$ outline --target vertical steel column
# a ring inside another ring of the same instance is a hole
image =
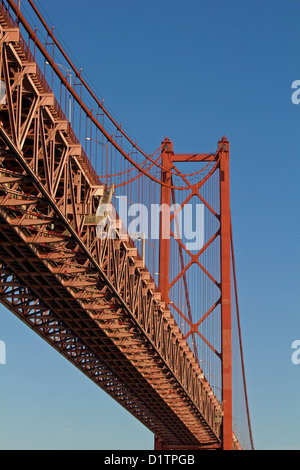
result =
[[[171,196],[171,188],[163,185],[161,185],[161,200],[160,223],[160,232],[159,255],[159,289],[165,302],[169,304],[169,271],[170,249],[170,218]],[[162,150],[161,166],[164,168],[161,171],[161,180],[171,186],[171,175],[170,170],[172,166],[172,162],[173,146],[171,141],[166,138],[163,143]],[[164,204],[169,210],[164,211],[162,207]],[[164,217],[167,213],[168,217]]]
[[[168,305],[169,301],[169,272],[170,250],[170,210],[164,212],[162,205],[166,204],[169,210],[171,206],[171,188],[161,185],[161,196],[160,227],[159,259],[159,289],[162,295],[162,298]],[[161,164],[162,167],[161,172],[161,180],[171,185],[171,173],[167,170],[170,170],[172,166],[172,162],[173,146],[171,141],[166,137],[162,143]],[[155,450],[161,450],[164,448],[164,444],[156,435],[155,437],[154,446]],[[168,216],[164,217],[167,212]]]
[[[161,439],[156,436],[154,438],[154,449],[157,450],[162,450],[164,449],[164,445]]]
[[[231,316],[231,240],[230,236],[231,232],[230,203],[229,163],[229,143],[225,136],[219,141],[220,161],[220,233],[221,267],[221,315],[222,359],[222,380],[223,402],[223,419],[222,440],[223,450],[232,450],[233,440],[232,413],[232,359]]]

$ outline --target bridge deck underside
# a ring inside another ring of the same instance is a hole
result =
[[[178,444],[183,442],[197,444],[197,440],[180,421],[164,402],[153,387],[146,381],[124,354],[98,326],[96,320],[91,319],[75,300],[46,269],[25,244],[7,227],[2,224],[0,239],[0,258],[2,263],[1,274],[1,300],[25,322],[45,339],[53,345],[72,362],[98,383],[118,401],[123,404],[158,435],[163,435],[167,442]],[[108,323],[115,317],[110,312],[103,314],[102,319]],[[145,348],[137,347],[135,354],[142,355]],[[164,416],[166,423],[160,418]],[[145,359],[144,364],[149,366]]]

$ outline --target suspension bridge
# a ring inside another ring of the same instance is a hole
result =
[[[10,0],[0,2],[0,302],[144,425],[153,433],[155,449],[226,450],[254,449],[245,378],[230,209],[229,140],[224,136],[211,145],[215,151],[191,154],[178,154],[171,139],[163,136],[151,154],[137,144],[106,108],[65,51],[33,1],[28,0],[25,7]]]

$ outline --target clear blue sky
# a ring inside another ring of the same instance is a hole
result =
[[[231,146],[231,201],[242,332],[249,402],[255,449],[300,449],[300,365],[293,365],[291,343],[300,337],[299,284],[299,179],[300,107],[291,103],[292,81],[300,80],[299,35],[300,0],[131,0],[38,0],[48,17],[87,76],[120,120],[149,152],[156,150],[165,135],[173,140],[175,152],[214,152],[220,137],[224,134],[229,138]],[[153,449],[153,435],[11,314],[0,306],[0,339],[6,342],[8,364],[0,366],[1,395],[0,418],[1,423],[0,449]],[[26,0],[20,3],[29,11]]]

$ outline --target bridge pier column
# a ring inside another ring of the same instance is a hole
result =
[[[232,450],[233,444],[232,405],[232,337],[231,314],[231,228],[230,205],[229,163],[229,143],[225,136],[219,143],[220,159],[220,238],[221,260],[221,334],[222,344],[221,348],[222,360],[222,377],[223,409],[222,440],[223,450]]]
[[[163,205],[167,206],[166,214],[169,213],[171,205],[171,188],[161,184],[161,202],[160,223],[160,238],[159,261],[159,289],[162,295],[163,300],[168,304],[169,302],[169,271],[170,249],[170,216],[164,218],[164,210],[162,209]],[[161,165],[163,168],[161,171],[161,180],[167,184],[171,185],[171,175],[170,171],[172,166],[172,157],[173,153],[172,142],[167,138],[163,141]]]

